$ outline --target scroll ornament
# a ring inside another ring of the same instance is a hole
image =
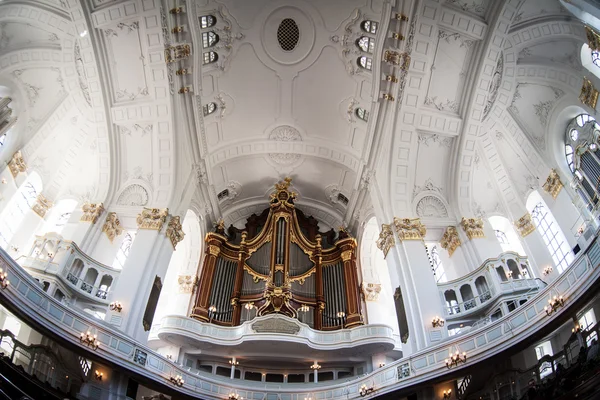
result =
[[[36,203],[32,206],[32,210],[39,216],[42,218],[44,218],[48,210],[52,207],[53,203],[48,200],[43,194],[39,194],[36,199]]]
[[[467,218],[463,217],[461,220],[461,226],[465,232],[470,241],[475,238],[484,238],[485,236],[483,228],[484,224],[482,218]]]
[[[116,213],[114,212],[109,212],[104,224],[102,230],[107,236],[111,243],[113,242],[114,238],[120,235],[123,231],[122,227]]]
[[[535,230],[535,226],[532,221],[532,219],[530,213],[525,214],[525,215],[515,222],[515,226],[517,230],[522,237],[525,237],[531,233]]]
[[[378,301],[378,297],[380,292],[381,292],[381,284],[373,283],[363,283],[362,287],[363,291],[366,301]]]
[[[551,172],[542,188],[554,198],[555,200],[563,187],[563,185],[558,174],[555,169],[552,169]]]
[[[25,172],[27,168],[27,166],[22,156],[21,151],[17,151],[9,162],[8,165],[10,171],[14,179],[20,172]]]
[[[163,225],[166,221],[168,214],[168,208],[163,209],[153,208],[144,208],[142,212],[138,215],[136,220],[138,225],[138,229],[142,229],[155,230],[160,231]]]
[[[382,229],[376,242],[377,246],[383,253],[385,258],[390,250],[395,244],[395,240],[392,229],[391,230],[391,225],[386,224],[382,224]]]
[[[411,240],[422,240],[426,233],[426,227],[421,223],[419,218],[415,218],[411,219],[407,218],[402,219],[395,217],[394,220],[394,225],[398,236],[400,241]]]
[[[104,208],[103,203],[85,203],[82,207],[83,214],[80,219],[80,221],[85,222],[90,222],[95,225],[100,215],[104,212]]]
[[[447,227],[445,232],[440,243],[442,248],[446,249],[448,252],[450,258],[454,252],[461,244],[456,227],[452,226]]]
[[[170,240],[174,250],[176,249],[176,245],[183,240],[185,235],[183,231],[179,216],[175,216],[170,218],[166,232],[166,235]]]

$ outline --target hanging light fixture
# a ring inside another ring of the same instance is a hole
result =
[[[437,327],[443,327],[445,323],[444,319],[443,319],[438,316],[437,316],[432,319],[432,325],[434,328]]]
[[[90,331],[89,331],[85,333],[82,332],[80,335],[80,342],[95,350],[99,347],[99,343],[97,339],[97,335],[92,336]]]
[[[561,296],[557,296],[555,295],[554,297],[548,300],[548,305],[545,306],[544,309],[545,310],[547,315],[550,316],[553,312],[557,311],[560,307],[564,306],[565,301],[562,295]]]
[[[122,311],[122,307],[123,308],[121,303],[117,301],[115,301],[110,303],[109,308],[113,311],[120,313]]]
[[[9,281],[7,278],[7,272],[4,272],[2,268],[0,268],[0,288],[2,289],[6,289],[6,287],[8,287],[10,282]]]
[[[455,354],[451,354],[449,359],[445,360],[446,367],[449,369],[454,366],[458,366],[461,363],[465,363],[467,360],[466,352],[463,352],[461,356],[458,350],[457,350]]]
[[[169,379],[170,382],[180,387],[184,385],[182,384],[186,383],[181,375],[177,375],[175,376],[170,376]]]
[[[374,387],[372,386],[368,387],[366,384],[362,384],[359,390],[361,397],[365,397],[365,396],[374,392]]]

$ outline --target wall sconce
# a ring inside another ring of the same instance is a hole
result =
[[[216,306],[212,305],[208,308],[209,323],[211,321],[213,317],[217,310]]]
[[[230,394],[229,392],[228,399],[231,400],[243,400],[243,397],[239,397],[241,396],[237,393],[231,392]]]
[[[299,307],[298,311],[303,312],[308,312],[310,309],[308,305],[304,304],[302,304],[300,308]]]
[[[321,365],[320,365],[315,361],[313,365],[312,364],[310,368],[314,370],[318,370],[321,369]]]
[[[2,184],[7,184],[7,182],[6,178],[2,178],[1,181]]]
[[[252,302],[248,302],[250,303],[246,303],[244,307],[245,307],[245,309],[249,311],[253,309],[254,307],[254,303]]]
[[[6,289],[6,287],[8,287],[10,283],[8,279],[7,278],[7,272],[4,272],[2,268],[0,268],[0,288],[2,289]]]
[[[385,366],[387,364],[383,363],[380,363],[379,366],[381,368]]]
[[[101,381],[102,381],[103,377],[103,373],[98,371],[99,370],[95,370],[95,371],[94,375],[96,380]]]
[[[565,301],[563,297],[564,296],[556,296],[555,294],[554,298],[549,299],[548,302],[549,304],[544,307],[544,311],[545,310],[547,315],[550,316],[553,312],[557,311],[560,307],[564,306]]]
[[[443,391],[443,399],[450,399],[452,392],[452,390],[450,389]]]
[[[465,363],[467,359],[466,352],[463,352],[461,356],[461,353],[460,355],[458,349],[455,354],[451,354],[449,359],[445,360],[446,367],[449,369],[454,366],[458,366],[461,363]]]
[[[336,314],[337,318],[340,320],[340,324],[342,327],[342,329],[345,325],[346,319],[346,313],[342,311],[338,311]]]
[[[572,333],[575,334],[576,334],[582,331],[582,329],[580,325],[578,324],[573,328],[572,329]]]
[[[122,311],[122,307],[123,308],[121,303],[117,301],[113,301],[115,302],[111,302],[109,306],[110,310],[120,313]]]
[[[443,327],[446,321],[438,316],[437,316],[432,319],[432,324],[433,328],[439,327]]]
[[[90,332],[88,331],[87,333],[83,333],[83,331],[80,335],[80,342],[95,350],[99,347],[99,343],[97,340],[97,335],[92,336]]]
[[[543,271],[543,275],[546,276],[552,273],[553,271],[553,270],[552,266],[548,266],[546,267],[545,267]]]
[[[512,278],[512,274],[513,274],[511,270],[510,269],[507,273],[507,277],[510,279]]]
[[[47,255],[48,258],[50,259],[54,257],[54,254],[52,252],[48,252]]]
[[[235,365],[235,366],[239,365],[239,361],[235,361],[232,359],[233,360],[229,360],[229,364],[231,365]]]
[[[362,384],[359,390],[359,392],[362,398],[369,394],[374,392],[374,388],[373,386],[369,387],[368,388],[366,384]]]
[[[183,386],[183,385],[185,382],[181,375],[177,375],[175,376],[170,376],[169,379],[170,382],[180,387]]]

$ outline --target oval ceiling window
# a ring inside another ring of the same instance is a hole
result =
[[[299,39],[300,32],[297,23],[293,19],[287,18],[280,23],[277,33],[277,37],[280,47],[285,51],[292,51],[297,46]]]

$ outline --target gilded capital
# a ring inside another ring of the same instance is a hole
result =
[[[153,208],[144,208],[142,212],[138,215],[136,220],[138,225],[138,228],[141,229],[156,230],[160,231],[163,225],[166,221],[168,214],[168,208],[163,209]]]
[[[176,249],[176,245],[183,240],[185,235],[183,231],[179,216],[175,216],[170,218],[166,231],[166,235],[170,240],[174,250]]]
[[[553,197],[555,200],[563,187],[563,185],[558,174],[555,169],[552,169],[546,181],[543,186],[543,189]]]
[[[381,284],[375,283],[363,283],[362,286],[363,293],[366,301],[378,301],[378,297],[380,292],[381,292]]]
[[[525,237],[531,233],[536,229],[535,226],[532,221],[531,215],[530,213],[526,213],[523,217],[519,218],[514,224],[517,230],[522,237]]]
[[[53,203],[46,199],[44,195],[43,194],[39,194],[36,199],[36,203],[32,206],[32,210],[39,216],[42,218],[44,218],[48,210],[52,207]]]
[[[483,228],[484,224],[482,218],[467,218],[463,217],[460,224],[469,239],[471,240],[475,238],[484,238],[485,236]]]
[[[597,103],[599,95],[599,91],[595,88],[592,82],[588,79],[584,77],[579,97],[580,101],[584,104],[594,109],[596,108]]]
[[[398,237],[400,241],[411,240],[422,240],[426,233],[426,228],[421,222],[419,218],[415,218],[411,219],[407,218],[401,219],[394,216],[394,224]]]
[[[114,238],[120,235],[124,231],[116,214],[117,213],[113,212],[108,213],[104,224],[102,230],[107,236],[111,243],[113,242]]]
[[[20,172],[25,172],[27,168],[27,166],[22,155],[20,151],[17,151],[13,156],[9,162],[8,165],[10,171],[14,179]]]
[[[210,255],[217,257],[220,253],[220,247],[219,247],[215,245],[209,245],[209,251]]]
[[[379,235],[379,237],[376,243],[378,248],[383,252],[385,258],[390,250],[395,244],[395,240],[393,232],[390,225],[386,224],[382,224],[382,229]]]
[[[454,252],[461,244],[456,227],[452,226],[447,227],[443,236],[440,242],[442,248],[446,249],[448,252],[450,258]]]
[[[350,261],[352,257],[352,250],[346,250],[341,253],[341,257],[343,262]]]
[[[91,222],[92,224],[96,223],[100,215],[104,212],[104,208],[103,203],[85,203],[82,207],[83,214],[80,219],[80,221],[85,222]]]

